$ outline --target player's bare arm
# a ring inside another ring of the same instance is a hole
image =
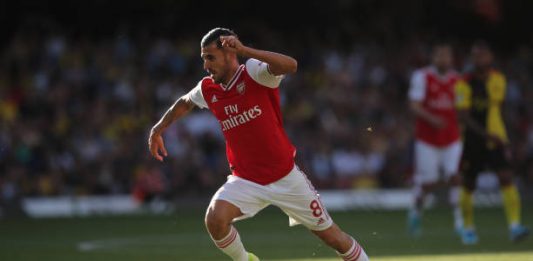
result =
[[[416,116],[421,118],[429,123],[435,128],[439,129],[444,128],[446,124],[444,120],[428,111],[422,106],[422,102],[418,101],[411,101],[410,104],[410,108],[411,110]]]
[[[164,145],[163,139],[161,135],[167,127],[171,125],[174,121],[182,117],[188,113],[195,106],[193,102],[186,96],[182,96],[169,108],[159,121],[155,124],[151,130],[150,135],[148,141],[150,152],[157,160],[162,161],[164,156],[165,158],[168,154]]]
[[[247,46],[243,45],[237,37],[233,36],[221,36],[220,38],[223,47],[231,51],[235,52],[238,56],[252,58],[259,60],[268,64],[270,72],[274,75],[278,75],[295,73],[297,70],[297,61],[293,58],[289,56],[283,54],[267,51],[255,49]]]

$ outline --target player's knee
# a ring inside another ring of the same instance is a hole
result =
[[[217,213],[220,211],[216,211],[215,208],[211,207],[207,210],[205,217],[205,224],[207,228],[210,233],[216,233],[226,227],[230,224],[230,221],[226,220],[226,219],[222,213]]]

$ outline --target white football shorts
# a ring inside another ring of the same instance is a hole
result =
[[[301,224],[314,231],[321,231],[330,227],[333,223],[331,218],[321,202],[318,194],[304,173],[295,165],[288,175],[281,179],[273,183],[264,186],[233,175],[229,175],[227,181],[215,194],[211,200],[212,203],[217,200],[222,200],[227,201],[238,207],[242,211],[243,215],[234,219],[233,222],[252,217],[264,208],[271,204],[278,207],[289,216],[289,225],[293,226]]]
[[[415,184],[425,184],[437,182],[439,179],[439,172],[442,170],[446,180],[451,176],[458,173],[461,155],[463,146],[461,140],[459,140],[445,147],[437,147],[419,140],[415,141]]]

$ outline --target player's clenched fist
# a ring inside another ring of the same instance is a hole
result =
[[[164,142],[162,136],[158,133],[151,131],[148,141],[149,148],[151,153],[153,157],[160,161],[163,161],[163,157],[166,157],[168,154],[166,148],[165,149]],[[161,152],[162,154],[159,153]]]
[[[241,55],[241,51],[242,51],[244,46],[243,45],[237,37],[233,36],[221,36],[220,39],[223,48],[235,52],[239,55]]]

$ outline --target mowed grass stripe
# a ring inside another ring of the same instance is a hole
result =
[[[428,260],[435,261],[533,261],[533,252],[517,253],[507,252],[505,253],[475,254],[449,255],[426,255],[414,256],[392,257],[379,257],[371,258],[372,261],[424,261]],[[280,261],[337,261],[340,259],[332,258],[317,258],[315,259],[289,259],[277,260]]]
[[[183,209],[169,216],[137,216],[48,219],[37,220],[25,219],[0,219],[0,260],[16,261],[20,260],[59,261],[65,260],[117,261],[156,260],[160,261],[191,260],[227,260],[225,256],[214,246],[206,232],[203,223],[203,210]],[[331,213],[334,219],[341,227],[359,240],[373,260],[423,260],[429,256],[438,258],[454,254],[468,254],[477,253],[489,256],[495,256],[496,260],[523,260],[514,254],[509,257],[496,253],[518,253],[532,250],[533,242],[531,238],[517,245],[509,241],[503,211],[497,207],[496,209],[476,209],[476,223],[479,231],[480,243],[475,246],[463,246],[453,231],[451,215],[449,209],[437,209],[429,211],[425,214],[423,236],[418,239],[412,239],[406,235],[404,211],[356,211]],[[308,231],[300,226],[289,229],[287,217],[278,209],[270,208],[251,219],[236,224],[248,250],[254,252],[263,260],[299,260],[309,258],[327,258],[323,260],[337,260],[333,251],[325,246]],[[533,208],[524,208],[523,220],[527,222],[533,220]],[[452,255],[454,261],[463,260],[461,255]]]

